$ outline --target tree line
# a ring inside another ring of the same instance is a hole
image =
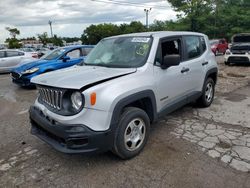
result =
[[[96,44],[100,40],[105,37],[121,34],[131,33],[135,32],[154,31],[190,31],[199,32],[207,34],[211,38],[226,38],[228,41],[235,33],[243,33],[250,32],[250,0],[181,0],[168,0],[173,9],[177,12],[177,19],[175,20],[162,21],[156,20],[147,28],[140,22],[133,21],[129,24],[125,24],[117,25],[111,23],[107,23],[95,25],[91,25],[84,30],[81,39],[84,44]]]

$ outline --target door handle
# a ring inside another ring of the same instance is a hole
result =
[[[203,62],[202,65],[203,66],[207,65],[209,63],[207,62]]]
[[[183,67],[181,71],[181,73],[184,73],[189,71],[191,69]]]

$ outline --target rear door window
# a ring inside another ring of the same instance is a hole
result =
[[[19,56],[19,52],[15,51],[7,51],[6,54],[7,57],[14,57]]]
[[[192,59],[198,57],[204,52],[204,48],[205,46],[202,47],[201,41],[199,36],[186,36],[184,37],[185,41],[186,53],[186,58],[187,60]]]

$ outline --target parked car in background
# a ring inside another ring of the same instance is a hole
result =
[[[211,49],[216,56],[220,54],[225,54],[225,53],[228,48],[228,44],[226,40],[224,39],[213,39],[215,40],[211,40],[209,41],[211,46]]]
[[[28,63],[19,67],[18,67],[11,72],[12,80],[15,84],[17,84],[21,86],[33,86],[30,82],[31,78],[38,75],[48,72],[68,67],[72,66],[81,62],[93,48],[95,46],[91,45],[81,45],[79,46],[69,46],[55,49],[55,50],[39,59],[39,60]]]
[[[19,66],[25,62],[32,61],[36,60],[35,59],[32,54],[32,53],[22,51],[20,50],[6,49],[4,50],[0,50],[0,73],[5,73],[9,72],[14,68],[18,67]]]
[[[226,65],[244,63],[250,63],[250,33],[244,33],[240,34],[237,34],[232,37],[232,44],[231,48],[227,50],[224,57],[225,63]]]
[[[38,58],[40,58],[45,55],[51,52],[51,50],[47,48],[41,48],[37,50],[38,56]]]
[[[26,53],[30,53],[33,58],[38,58],[38,54],[35,50],[34,48],[22,48],[19,50],[26,52]]]

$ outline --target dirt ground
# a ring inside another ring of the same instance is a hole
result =
[[[37,91],[24,89],[18,87],[12,83],[8,74],[0,75],[0,187],[108,187],[180,187],[219,188],[226,187],[245,188],[250,187],[250,73],[250,66],[224,66],[222,57],[218,57],[219,67],[219,74],[215,100],[211,107],[204,109],[197,108],[193,105],[189,105],[163,118],[153,125],[149,141],[143,151],[139,156],[127,161],[121,160],[109,152],[92,156],[78,155],[68,155],[60,153],[30,134],[28,111],[29,107],[35,100]]]

